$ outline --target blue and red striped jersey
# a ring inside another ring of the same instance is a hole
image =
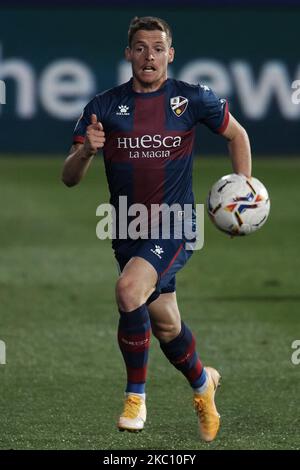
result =
[[[158,91],[146,93],[138,93],[133,90],[131,81],[97,95],[86,106],[74,132],[74,143],[84,143],[86,128],[90,123],[91,115],[96,114],[104,129],[106,137],[103,153],[107,178],[111,196],[110,202],[117,208],[119,196],[127,196],[128,204],[141,203],[148,207],[152,204],[193,204],[192,177],[193,146],[195,134],[195,126],[199,123],[206,124],[213,132],[220,133],[226,129],[229,118],[228,108],[226,100],[218,98],[208,86],[192,85],[173,79],[168,79]]]

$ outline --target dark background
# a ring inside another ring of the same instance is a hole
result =
[[[65,154],[71,142],[73,127],[83,107],[94,94],[123,82],[130,76],[130,66],[123,61],[123,53],[127,43],[127,30],[130,19],[136,15],[155,15],[166,19],[173,28],[176,57],[170,69],[170,76],[192,83],[200,82],[211,86],[219,96],[228,98],[231,112],[246,128],[250,136],[254,155],[293,155],[298,154],[300,105],[292,102],[292,82],[300,78],[299,35],[300,8],[296,6],[278,7],[276,2],[247,2],[246,6],[240,2],[210,2],[185,2],[184,8],[180,2],[161,1],[150,7],[145,5],[123,7],[124,2],[100,2],[72,2],[74,8],[70,8],[70,2],[61,2],[62,7],[49,6],[25,8],[22,2],[6,2],[6,7],[0,5],[1,28],[0,33],[0,78],[6,83],[6,104],[0,107],[0,152],[9,153]],[[196,153],[222,154],[225,144],[201,126],[197,140]]]

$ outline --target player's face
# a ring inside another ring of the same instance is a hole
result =
[[[160,88],[167,78],[167,70],[168,64],[172,62],[174,58],[174,49],[169,44],[166,33],[158,30],[150,31],[140,30],[135,33],[133,38],[131,47],[126,48],[125,54],[127,60],[131,62],[133,74],[133,86],[136,91],[154,91]]]

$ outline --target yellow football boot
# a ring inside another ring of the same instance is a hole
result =
[[[141,396],[133,394],[128,394],[125,399],[124,406],[124,410],[119,419],[117,426],[120,431],[138,432],[143,430],[146,419],[146,409],[145,400]]]
[[[206,390],[202,394],[196,393],[194,395],[194,407],[198,417],[200,435],[203,440],[207,442],[214,440],[216,436],[219,429],[220,423],[220,416],[216,408],[214,399],[216,390],[219,385],[219,382],[221,377],[217,370],[210,367],[205,367],[208,383]]]

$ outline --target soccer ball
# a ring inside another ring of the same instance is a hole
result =
[[[257,178],[246,178],[245,176],[236,174],[232,174],[221,177],[212,187],[207,198],[207,210],[210,217],[217,228],[226,233],[232,236],[240,236],[249,234],[254,232],[263,226],[268,217],[270,209],[270,200],[265,186]]]

